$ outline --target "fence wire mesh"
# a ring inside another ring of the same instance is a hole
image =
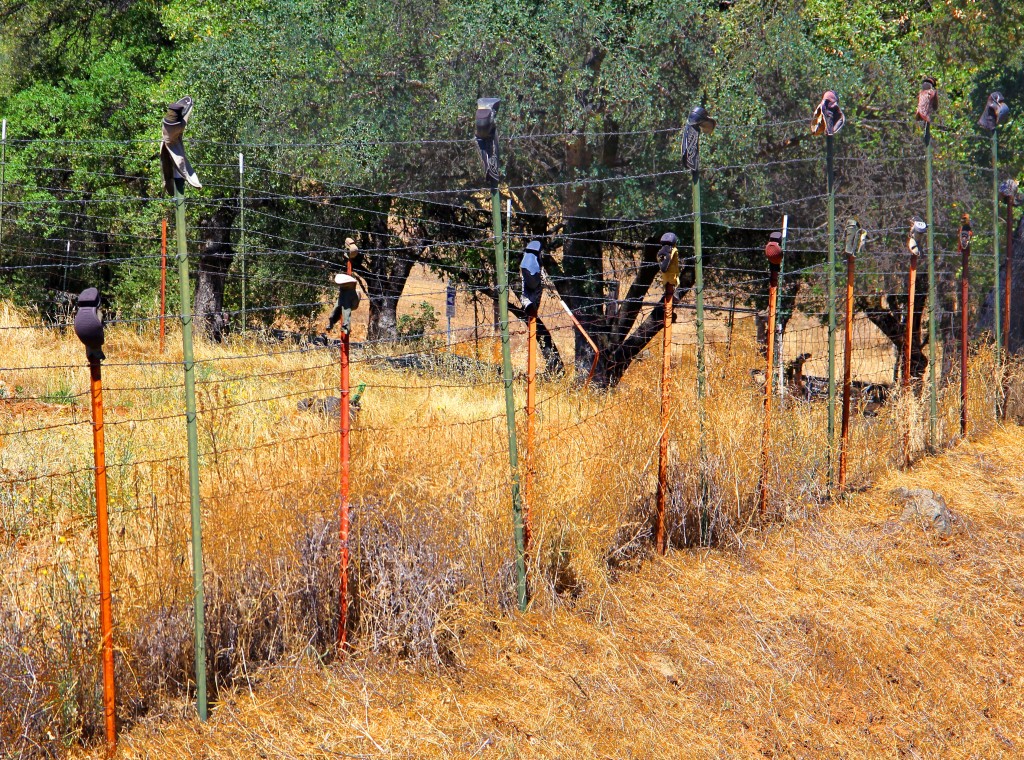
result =
[[[196,365],[209,676],[214,689],[251,676],[259,666],[303,656],[330,659],[338,617],[339,345],[323,328],[348,235],[358,237],[366,263],[357,268],[374,308],[358,310],[353,332],[352,506],[354,511],[353,637],[359,650],[439,663],[458,661],[458,609],[514,607],[510,482],[487,204],[476,189],[400,188],[380,193],[285,169],[288,147],[197,144],[204,193],[188,199],[190,255],[197,271],[196,320],[213,339],[196,344]],[[834,457],[826,436],[829,306],[839,315],[834,367],[842,391],[846,267],[837,241],[839,301],[828,302],[823,154],[813,143],[786,161],[704,168],[708,186],[743,185],[747,205],[710,207],[703,213],[708,394],[700,433],[696,380],[696,335],[689,214],[662,214],[661,195],[683,192],[689,177],[677,169],[509,185],[505,194],[535,193],[553,209],[573,192],[637,193],[651,198],[650,218],[582,218],[516,211],[509,259],[532,236],[557,251],[538,318],[541,357],[533,445],[523,455],[531,474],[529,582],[533,605],[561,604],[651,551],[661,418],[659,297],[650,241],[669,228],[680,235],[684,274],[674,311],[669,421],[668,541],[675,547],[735,542],[763,518],[757,511],[763,397],[768,383],[777,399],[768,441],[769,519],[800,519],[827,504]],[[98,609],[88,364],[71,328],[76,292],[97,284],[118,308],[108,315],[104,391],[119,719],[127,722],[193,689],[191,554],[179,305],[168,287],[166,353],[158,351],[161,222],[170,206],[156,194],[153,145],[9,140],[0,255],[0,510],[4,591],[0,605],[0,702],[20,707],[3,720],[4,741],[16,754],[101,734]],[[882,122],[863,126],[903,136],[877,142],[877,154],[838,157],[837,226],[854,215],[869,234],[855,274],[851,367],[853,395],[848,486],[862,489],[889,469],[960,439],[958,218],[967,210],[977,219],[972,260],[969,436],[991,428],[1010,370],[998,365],[991,346],[991,170],[936,158],[936,292],[930,294],[924,257],[917,274],[909,390],[901,371],[908,299],[906,233],[910,216],[924,214],[923,155],[907,153],[907,126]],[[779,304],[781,341],[769,378],[765,354],[768,271],[762,247],[785,213],[791,222]],[[512,345],[517,426],[525,433],[526,329],[513,296]],[[927,299],[937,314],[938,412],[935,440],[929,441]],[[773,141],[797,127],[787,123],[723,129],[722,141]],[[236,149],[246,150],[245,277],[241,260]],[[603,353],[588,385],[594,353],[558,301],[562,299]],[[448,283],[457,285],[456,318],[449,327],[443,317]],[[532,151],[565,143],[565,134],[524,139]],[[419,146],[465,158],[472,145]],[[629,133],[624,140],[663,140],[663,135]]]

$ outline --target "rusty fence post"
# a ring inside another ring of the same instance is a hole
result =
[[[1003,310],[1003,355],[1009,357],[1010,333],[1011,299],[1013,255],[1013,211],[1016,192],[1016,182],[1004,196],[1006,203],[1006,243],[1004,297]],[[1005,404],[1003,412],[1005,418]]]
[[[665,521],[667,485],[668,425],[670,403],[670,396],[669,392],[672,332],[672,307],[673,287],[666,285],[664,299],[663,356],[661,375],[661,434],[659,444],[659,459],[657,501],[657,520],[655,540],[656,549],[659,554],[666,554],[666,525]]]
[[[961,383],[960,394],[960,409],[961,436],[966,438],[968,431],[968,328],[969,264],[972,230],[969,215],[963,213],[959,236],[959,246],[961,254],[961,283],[960,303],[961,307],[960,364]]]
[[[769,460],[768,449],[770,434],[773,388],[772,390],[774,354],[774,347],[779,275],[783,257],[781,245],[782,233],[771,233],[771,238],[764,251],[769,263],[770,270],[766,358],[764,409],[764,422],[761,445],[761,466],[759,482],[759,513],[763,515],[767,512],[768,489],[768,468]]]
[[[658,481],[656,500],[657,515],[656,519],[655,546],[658,553],[664,555],[667,547],[666,518],[668,441],[668,425],[670,414],[670,377],[672,342],[672,325],[674,313],[674,291],[679,281],[678,237],[673,233],[665,233],[662,237],[657,259],[665,290],[663,308],[664,321],[663,334],[663,352],[661,374],[661,402]]]
[[[532,534],[532,508],[535,495],[534,485],[537,457],[535,441],[536,385],[537,361],[537,316],[543,293],[543,284],[541,258],[543,251],[540,240],[531,240],[525,247],[520,267],[522,291],[520,300],[527,315],[527,385],[526,408],[526,439],[523,499],[523,536],[524,552],[529,550]]]
[[[1013,210],[1015,205],[1021,201],[1018,192],[1019,186],[1016,180],[1007,180],[1000,184],[999,191],[1006,204],[1006,238],[1005,271],[1003,313],[1003,327],[1002,331],[1003,347],[1002,356],[1005,363],[1010,357],[1011,296],[1012,288],[1013,248]],[[1004,421],[1007,415],[1008,389],[1004,379],[1001,391],[1002,398],[1001,417]]]
[[[850,412],[852,396],[852,353],[853,307],[855,276],[855,265],[856,255],[863,244],[866,232],[860,229],[856,219],[850,219],[847,224],[846,237],[847,278],[845,319],[843,402],[841,424],[839,475],[838,489],[840,493],[844,490],[846,481],[849,445]]]
[[[101,365],[103,358],[104,331],[101,311],[101,298],[97,288],[88,288],[80,294],[74,325],[76,334],[85,346],[90,369],[90,388],[94,454],[94,461],[100,601],[100,624],[102,644],[103,706],[107,755],[112,756],[116,746],[116,725],[112,611],[108,513],[103,414]]]
[[[340,374],[340,387],[339,420],[340,424],[339,455],[339,614],[338,640],[339,655],[345,657],[348,645],[348,620],[350,573],[350,432],[351,428],[350,379],[350,348],[351,314],[359,305],[359,298],[356,288],[357,281],[352,275],[353,259],[360,255],[353,239],[349,238],[345,242],[346,272],[335,276],[335,283],[339,285],[338,303],[331,320],[341,319],[341,332],[339,344]]]
[[[524,483],[524,550],[529,551],[532,533],[532,507],[534,496],[533,486],[536,460],[535,435],[536,387],[536,329],[536,314],[529,314],[528,319],[527,356],[526,440],[526,463]]]
[[[912,222],[907,244],[910,255],[908,282],[908,300],[905,326],[902,391],[906,394],[911,392],[911,360],[912,342],[914,331],[914,324],[917,266],[920,253],[920,245],[919,238],[928,226],[916,216]],[[911,458],[910,445],[910,425],[908,420],[907,428],[904,435],[904,468],[909,467]]]

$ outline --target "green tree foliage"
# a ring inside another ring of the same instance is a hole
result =
[[[602,381],[613,383],[658,327],[661,313],[640,308],[654,279],[653,241],[670,227],[689,243],[690,180],[679,157],[678,129],[692,106],[703,103],[722,126],[703,142],[708,287],[726,292],[735,287],[736,269],[762,269],[757,249],[786,212],[794,226],[787,269],[810,274],[786,279],[786,295],[820,292],[824,218],[823,142],[807,133],[808,118],[823,89],[837,89],[849,123],[838,140],[839,216],[855,215],[873,232],[869,245],[880,264],[864,283],[861,307],[877,315],[880,326],[900,310],[900,252],[908,211],[921,203],[921,133],[912,120],[917,87],[925,72],[938,78],[942,101],[936,139],[937,219],[944,236],[965,209],[976,218],[976,248],[990,246],[988,143],[974,123],[990,89],[1002,89],[1016,112],[1024,108],[1024,6],[1002,0],[948,0],[938,4],[900,0],[653,1],[397,0],[333,3],[316,0],[112,0],[95,2],[0,0],[0,113],[11,122],[7,173],[8,227],[0,256],[4,265],[50,262],[71,241],[74,266],[3,271],[2,288],[39,304],[100,278],[123,315],[153,314],[159,217],[167,212],[157,174],[156,149],[162,105],[188,92],[198,103],[187,139],[205,189],[189,194],[199,318],[240,306],[238,151],[245,151],[250,303],[264,307],[252,319],[270,321],[287,305],[293,317],[315,312],[330,272],[340,268],[344,237],[354,236],[365,254],[356,268],[368,285],[372,338],[395,337],[397,299],[416,261],[471,286],[493,288],[493,264],[487,252],[489,204],[470,131],[475,97],[500,95],[502,145],[503,181],[515,207],[514,238],[542,235],[551,254],[547,268],[560,294],[602,345]],[[1011,124],[1000,139],[1008,175],[1021,170],[1022,130]],[[621,279],[626,308],[607,310],[606,279]],[[589,367],[591,349],[581,340],[570,360]],[[747,288],[752,305],[762,305],[763,293]]]

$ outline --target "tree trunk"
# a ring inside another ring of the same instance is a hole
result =
[[[894,344],[896,351],[893,369],[893,383],[898,382],[904,361],[907,304],[904,297],[887,296],[885,307],[879,298],[858,297],[855,301],[855,309],[866,313],[870,321]],[[928,364],[928,358],[924,350],[927,345],[926,331],[922,330],[927,300],[927,268],[919,265],[915,285],[910,370],[911,378],[918,379],[924,374]],[[902,281],[902,289],[907,289],[905,276]]]
[[[357,263],[355,270],[365,280],[369,305],[367,341],[393,341],[397,339],[397,312],[398,304],[414,265],[422,258],[424,232],[420,229],[412,230],[413,235],[398,237],[389,230],[386,222],[381,221],[374,231],[366,236],[369,243],[367,251]],[[397,238],[407,247],[400,248],[394,245]]]
[[[200,220],[199,225],[200,238],[198,267],[194,303],[194,324],[198,333],[217,342],[223,341],[228,329],[228,316],[223,308],[226,279],[233,260],[234,248],[230,238],[237,210],[237,206],[224,201],[207,217]]]

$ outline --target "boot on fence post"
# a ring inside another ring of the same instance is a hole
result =
[[[97,288],[88,288],[79,296],[74,328],[77,336],[85,346],[90,369],[90,386],[93,438],[100,600],[100,623],[102,646],[103,696],[105,733],[107,756],[112,757],[116,746],[115,695],[112,610],[107,485],[105,457],[101,365],[103,358],[104,328],[101,310],[101,297]]]
[[[702,106],[697,106],[691,110],[683,130],[681,150],[685,167],[691,171],[693,222],[695,317],[696,337],[697,394],[699,434],[698,449],[700,484],[701,544],[710,544],[708,509],[709,496],[706,475],[707,454],[706,447],[706,412],[705,408],[706,384],[705,330],[704,319],[704,285],[702,261],[702,237],[700,159],[700,135],[713,133],[717,123]]]
[[[969,215],[965,213],[962,217],[958,238],[958,245],[961,255],[961,284],[960,305],[961,309],[960,362],[961,386],[960,400],[961,410],[961,436],[966,438],[968,429],[968,353],[969,343],[968,339],[969,269],[970,248],[973,234]]]
[[[527,348],[526,447],[525,453],[526,465],[524,475],[524,551],[529,551],[532,533],[532,508],[535,495],[533,484],[536,469],[537,455],[535,444],[536,379],[537,367],[537,316],[543,292],[542,283],[540,257],[542,253],[542,246],[540,240],[532,240],[527,244],[522,257],[520,268],[522,280],[522,289],[521,302],[526,312],[528,325]]]
[[[759,511],[762,516],[767,512],[768,485],[768,448],[770,433],[773,390],[772,392],[775,329],[777,306],[777,299],[779,275],[783,258],[782,244],[783,237],[781,233],[773,232],[765,249],[765,253],[770,269],[767,338],[765,390],[764,403],[764,417],[761,447],[761,468],[759,482]]]
[[[1000,280],[1001,274],[999,236],[999,197],[998,150],[998,128],[1009,119],[1010,111],[1001,93],[991,92],[985,108],[978,122],[979,126],[991,133],[992,180],[993,228],[993,259],[994,275],[993,298],[993,321],[994,355],[997,373],[1001,363],[1001,350]],[[1001,417],[1001,394],[996,394],[997,398],[995,411],[997,419]]]
[[[920,253],[920,236],[925,233],[927,226],[924,221],[915,216],[911,221],[911,226],[907,241],[907,247],[910,254],[908,282],[908,295],[907,314],[905,324],[904,352],[903,361],[903,380],[902,384],[904,394],[911,394],[911,361],[912,343],[914,331],[914,316],[915,308],[917,267]],[[909,467],[911,458],[910,445],[910,425],[909,418],[904,437],[904,468]]]
[[[193,347],[193,320],[188,265],[184,191],[186,182],[197,189],[202,187],[186,155],[183,142],[183,135],[193,108],[193,99],[187,96],[168,106],[162,125],[162,138],[160,158],[165,191],[174,197],[183,351],[191,524],[195,662],[197,712],[201,721],[207,720],[207,698],[205,632],[205,609],[201,514],[199,479],[197,418],[195,395],[195,373]]]
[[[827,274],[828,322],[828,402],[827,435],[828,457],[828,490],[831,491],[834,477],[836,388],[835,367],[836,304],[835,217],[834,137],[845,126],[845,117],[839,105],[836,93],[831,90],[825,92],[813,115],[811,129],[812,135],[824,135],[826,144],[826,175],[828,202],[828,253]]]
[[[508,309],[508,287],[505,254],[502,233],[501,207],[499,185],[499,159],[496,115],[501,101],[497,98],[479,98],[475,115],[475,137],[484,165],[486,179],[492,191],[492,223],[494,239],[497,290],[498,290],[503,375],[512,487],[513,521],[517,602],[520,611],[526,611],[528,603],[525,566],[525,539],[516,432]]]
[[[867,232],[860,228],[857,220],[852,218],[848,221],[846,231],[845,250],[847,262],[847,284],[845,317],[843,401],[841,426],[838,491],[842,493],[846,483],[852,386],[852,351],[853,307],[855,276],[855,260],[863,245]]]

